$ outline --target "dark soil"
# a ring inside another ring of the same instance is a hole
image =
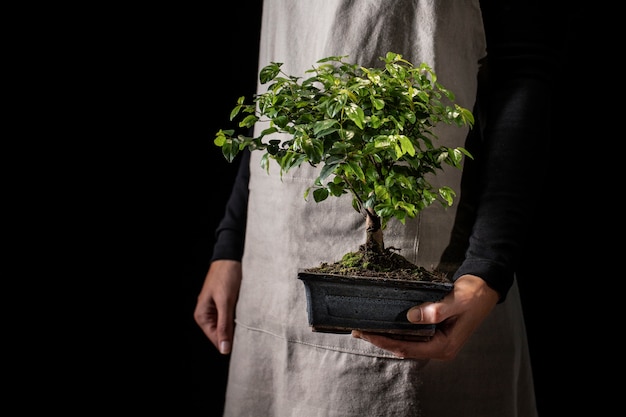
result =
[[[308,272],[321,273],[391,279],[427,281],[432,282],[451,282],[445,276],[416,265],[407,260],[407,259],[394,251],[394,248],[389,248],[379,251],[369,248],[365,245],[361,245],[358,251],[345,254],[341,260],[331,264],[323,263],[317,267],[305,269]]]

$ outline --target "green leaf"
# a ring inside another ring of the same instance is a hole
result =
[[[278,116],[273,119],[273,123],[280,128],[283,129],[287,126],[290,121],[288,117],[286,115],[284,116]]]
[[[449,206],[453,205],[454,196],[455,198],[456,194],[450,187],[444,186],[439,189],[439,193],[440,195],[447,204]]]
[[[376,110],[381,110],[384,108],[385,104],[384,100],[373,97],[371,97],[371,101],[373,106]]]
[[[350,160],[347,163],[355,177],[361,181],[365,181],[365,175],[361,167],[356,161]]]
[[[319,188],[315,190],[314,190],[313,194],[314,200],[316,203],[324,200],[328,198],[329,194],[328,190],[325,188]]]
[[[347,117],[351,120],[360,128],[358,129],[363,129],[364,125],[365,117],[363,110],[360,107],[353,103],[350,103],[345,109]]]
[[[313,134],[316,136],[321,137],[331,133],[337,130],[335,127],[339,123],[335,120],[331,119],[327,119],[318,121],[313,124]]]
[[[280,72],[280,67],[284,64],[280,63],[273,63],[267,66],[266,66],[260,71],[260,75],[259,77],[261,84],[265,84],[270,81],[274,79]]]
[[[323,144],[321,140],[314,139],[307,137],[305,141],[303,141],[303,149],[308,160],[315,164],[322,160]]]
[[[240,151],[239,150],[238,146],[234,146],[233,142],[231,141],[226,141],[222,146],[222,152],[225,157],[229,163],[233,161],[238,153]]]
[[[240,111],[243,106],[239,105],[236,105],[232,110],[230,114],[230,116],[229,120],[231,120],[231,121],[238,115]]]
[[[343,184],[336,184],[332,182],[328,184],[328,188],[330,191],[331,195],[338,197],[342,195],[342,194],[346,194],[347,192],[345,189],[345,183]]]
[[[412,143],[408,137],[404,135],[398,135],[396,137],[400,143],[400,146],[402,150],[402,155],[406,154],[407,153],[411,156],[415,156],[415,149]]]
[[[332,163],[326,162],[326,163],[322,168],[318,177],[321,181],[325,179],[334,172],[338,165],[338,163]]]
[[[239,124],[240,127],[244,127],[249,128],[255,125],[255,124],[258,120],[258,118],[254,115],[249,115],[245,117]]]
[[[220,129],[216,134],[216,138],[214,140],[214,144],[220,147],[223,146],[227,139],[224,131]]]

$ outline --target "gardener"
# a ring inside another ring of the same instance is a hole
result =
[[[307,324],[305,293],[296,275],[298,268],[316,265],[334,253],[344,253],[362,238],[362,229],[348,197],[325,201],[323,209],[303,199],[303,186],[318,176],[314,167],[302,166],[282,176],[259,168],[261,155],[246,153],[224,218],[219,226],[212,262],[196,307],[195,320],[222,354],[231,354],[225,416],[340,416],[533,417],[537,415],[526,336],[514,270],[531,208],[531,186],[539,182],[543,164],[531,144],[548,142],[548,102],[542,96],[546,83],[540,27],[528,19],[538,13],[499,6],[482,15],[479,0],[437,1],[264,0],[259,63],[282,62],[285,73],[303,75],[319,57],[347,55],[350,61],[373,68],[388,51],[395,51],[412,63],[428,62],[462,107],[473,108],[477,121],[473,131],[451,127],[438,133],[445,146],[466,146],[476,157],[464,170],[447,170],[441,181],[460,191],[461,202],[448,210],[434,206],[406,226],[386,232],[388,245],[403,249],[401,254],[421,265],[451,271],[456,286],[441,302],[413,307],[406,316],[414,323],[444,323],[429,342],[410,342],[357,332],[351,336],[312,332]],[[490,18],[497,23],[493,33],[484,31]]]

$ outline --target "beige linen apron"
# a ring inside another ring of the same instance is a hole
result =
[[[311,332],[308,324],[304,284],[296,278],[298,269],[336,260],[346,252],[355,250],[365,239],[363,219],[352,207],[350,197],[330,198],[323,202],[305,201],[303,194],[316,176],[315,169],[306,165],[280,177],[277,164],[272,164],[269,175],[259,165],[260,156],[253,151],[250,164],[250,190],[242,285],[236,313],[236,331],[231,358],[224,416],[260,416],[329,417],[333,416],[532,417],[536,415],[525,333],[517,287],[513,287],[505,303],[498,306],[453,362],[441,363],[398,359],[387,352],[350,336]],[[380,66],[379,57],[390,51],[399,53],[415,64],[425,61],[435,69],[441,83],[455,93],[459,104],[471,109],[475,100],[478,62],[485,54],[485,40],[478,0],[264,0],[259,66],[282,61],[287,74],[303,74],[317,60],[328,55],[349,55],[349,60],[368,66]],[[400,248],[402,255],[425,267],[434,268],[449,240],[456,208],[445,209],[434,205],[404,227],[393,221],[385,231],[385,245]],[[441,142],[449,146],[463,146],[468,130],[447,126],[437,131]],[[437,179],[459,191],[461,171],[451,168]]]

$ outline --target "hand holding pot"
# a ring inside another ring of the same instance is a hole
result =
[[[453,360],[457,355],[470,337],[492,310],[499,300],[499,294],[487,285],[485,281],[475,275],[463,275],[455,282],[454,289],[438,303],[425,303],[410,309],[407,314],[407,318],[410,322],[418,324],[433,324],[440,323],[434,336],[427,342],[422,341],[418,342],[394,339],[376,334],[357,331],[352,331],[352,336],[369,342],[402,358],[421,359],[432,359],[444,361]]]

